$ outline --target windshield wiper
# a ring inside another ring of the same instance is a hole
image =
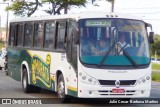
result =
[[[114,43],[109,49],[101,61],[101,62],[96,66],[101,67],[105,60],[107,58],[111,51],[114,47],[116,43]]]
[[[137,64],[133,59],[128,53],[125,49],[125,47],[128,45],[126,44],[123,48],[119,43],[118,45],[121,49],[119,53],[118,53],[119,55],[122,50],[123,52],[123,53],[134,66],[137,67],[138,65]]]
[[[125,56],[129,59],[132,64],[136,67],[139,66],[137,64],[133,59],[128,53],[125,49],[122,49]]]
[[[135,67],[139,66],[137,64],[133,59],[124,48],[121,47],[124,54]],[[107,53],[105,55],[98,66],[99,67],[101,67],[103,64],[105,60],[108,56],[115,45],[117,43],[114,43]]]

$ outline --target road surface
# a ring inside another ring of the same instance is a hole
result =
[[[54,93],[50,91],[42,90],[42,92],[40,93],[29,93],[27,94],[23,93],[21,85],[21,83],[14,80],[8,76],[5,76],[5,73],[1,71],[0,72],[0,98],[57,98],[56,93]],[[153,82],[152,85],[153,89],[152,87],[151,94],[151,98],[160,98],[160,83],[157,82]],[[100,105],[90,104],[54,104],[54,107],[76,107],[74,106],[83,107],[93,107],[100,106]],[[146,104],[136,104],[137,107],[139,106],[140,107],[152,106],[153,107],[159,107],[160,105],[160,104],[154,104],[150,105]],[[128,104],[126,105],[122,105],[122,107],[127,106],[125,107],[130,107],[134,106],[132,107],[136,106],[132,104]],[[112,105],[112,107],[121,107],[121,105],[114,105],[116,104]],[[51,104],[47,104],[49,105],[45,105],[45,107],[51,106]],[[34,106],[32,107],[42,107],[40,106],[32,105]],[[7,105],[3,105],[3,107],[8,107]],[[12,107],[18,107],[14,105],[13,105]],[[107,105],[101,105],[105,107]],[[25,105],[22,106],[25,107]],[[1,104],[0,107],[2,106]],[[44,104],[43,106],[44,107]],[[53,107],[53,104],[52,106]]]

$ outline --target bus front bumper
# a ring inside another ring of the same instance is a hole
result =
[[[107,86],[93,85],[80,82],[82,83],[78,85],[78,97],[83,98],[139,98],[148,97],[150,96],[151,84],[150,82],[135,86],[124,86],[117,88],[114,86]],[[125,90],[123,91],[116,93],[112,91],[116,89],[121,90]]]

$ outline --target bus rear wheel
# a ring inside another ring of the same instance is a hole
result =
[[[67,96],[65,94],[65,84],[64,79],[62,74],[60,74],[58,78],[57,89],[58,98],[60,98],[60,102],[63,103],[67,102]]]

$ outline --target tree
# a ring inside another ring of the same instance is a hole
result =
[[[157,55],[160,56],[160,35],[158,35],[156,34],[154,39],[155,41],[155,43],[153,44],[151,44],[151,54],[154,55],[156,50]]]
[[[67,14],[69,12],[67,10],[72,6],[79,6],[77,7],[84,6],[85,7],[86,0],[42,0],[43,3],[48,3],[52,5],[51,8],[50,8],[46,10],[44,10],[45,12],[51,15],[52,14],[61,14],[60,12],[63,8],[64,10],[64,14]]]
[[[7,11],[13,11],[14,13],[14,15],[19,16],[25,16],[29,17],[38,10],[38,7],[42,7],[43,5],[44,4],[49,3],[47,4],[51,4],[51,8],[50,6],[47,10],[43,10],[47,13],[51,15],[56,14],[60,14],[60,12],[63,8],[64,9],[64,13],[67,14],[67,10],[71,7],[69,6],[85,6],[86,0],[12,0],[13,4],[6,8]],[[9,1],[7,0],[2,0],[5,1]]]
[[[6,8],[6,11],[13,11],[14,13],[14,15],[21,16],[25,16],[30,17],[34,12],[35,14],[35,12],[38,8],[38,6],[42,6],[42,4],[37,0],[33,0],[35,1],[31,0],[33,1],[31,2],[27,0],[12,0],[13,4]],[[3,0],[6,1],[8,0]]]
[[[114,12],[114,6],[115,0],[105,0],[109,2],[110,2],[112,6],[111,7],[111,12]],[[92,5],[95,1],[97,0],[92,0]]]

